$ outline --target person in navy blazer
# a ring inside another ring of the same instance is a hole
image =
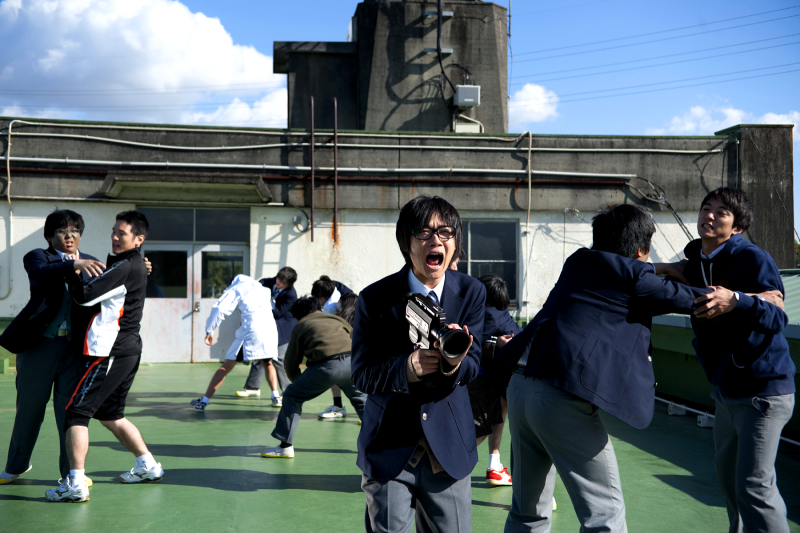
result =
[[[280,269],[277,275],[271,278],[264,278],[258,281],[273,292],[273,312],[278,332],[278,356],[270,362],[275,369],[278,384],[283,392],[291,383],[286,374],[284,367],[284,357],[287,350],[291,332],[297,322],[291,312],[291,308],[297,300],[297,293],[293,286],[297,279],[297,272],[292,268],[287,266]],[[262,365],[255,364],[250,367],[250,372],[246,381],[244,390],[236,392],[237,396],[244,397],[260,394],[260,389],[265,373]],[[272,391],[278,391],[274,387]]]
[[[713,289],[697,289],[659,278],[654,265],[647,262],[655,226],[650,216],[632,205],[620,205],[600,211],[593,219],[593,248],[579,250],[566,260],[560,276],[543,307],[521,334],[516,335],[496,356],[504,371],[503,381],[509,382],[507,393],[511,431],[513,491],[512,505],[505,527],[506,532],[550,531],[556,468],[561,475],[581,524],[581,531],[626,531],[625,509],[615,453],[598,413],[599,408],[638,429],[648,427],[653,415],[656,384],[651,359],[650,332],[652,316],[668,313],[692,314],[696,299]],[[700,318],[721,315],[720,309],[703,307],[694,311]]]
[[[87,309],[75,304],[66,290],[65,279],[77,270],[85,279],[102,273],[103,263],[78,249],[85,224],[80,214],[70,210],[56,210],[47,216],[44,227],[44,235],[49,248],[32,250],[24,256],[23,263],[30,281],[30,300],[0,336],[0,345],[17,355],[17,407],[5,469],[0,476],[0,484],[14,481],[18,476],[31,468],[30,459],[37,440],[52,389],[56,422],[60,441],[59,465],[61,476],[65,478],[69,471],[64,432],[65,409],[77,379],[71,365],[73,352],[81,344],[91,316]]]
[[[401,211],[396,227],[397,242],[407,264],[400,270],[361,291],[355,314],[351,362],[352,378],[356,387],[369,395],[358,440],[358,465],[363,472],[362,485],[366,498],[365,531],[410,531],[415,520],[417,531],[471,531],[471,494],[470,475],[477,461],[476,438],[466,385],[478,375],[481,345],[476,341],[457,359],[447,360],[436,350],[416,349],[409,337],[405,298],[409,292],[429,294],[440,302],[451,328],[461,327],[475,339],[481,339],[484,316],[485,288],[477,279],[447,268],[453,255],[461,248],[462,226],[457,210],[442,198],[421,196],[407,203]]]

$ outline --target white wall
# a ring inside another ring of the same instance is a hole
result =
[[[79,249],[104,261],[110,251],[110,236],[116,214],[122,211],[136,208],[133,204],[95,202],[49,202],[15,201],[12,195],[12,205],[13,219],[11,236],[12,240],[11,255],[8,251],[7,231],[9,222],[9,208],[6,202],[0,203],[0,298],[7,294],[9,283],[9,258],[11,262],[11,291],[8,297],[0,301],[0,317],[13,317],[22,309],[29,299],[29,283],[23,264],[23,256],[34,248],[46,248],[48,244],[43,235],[44,221],[48,214],[56,209],[71,209],[83,215],[86,226]]]

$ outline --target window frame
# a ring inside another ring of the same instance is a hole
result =
[[[162,210],[177,209],[192,210],[192,236],[191,240],[168,240],[148,239],[148,242],[161,244],[176,243],[211,244],[227,244],[239,246],[250,246],[251,231],[250,222],[248,222],[247,236],[247,240],[239,241],[197,240],[197,209],[208,210],[242,211],[248,213],[248,219],[251,212],[249,208],[244,209],[240,208],[231,208],[225,207],[221,208],[201,206],[172,206],[150,205],[142,204],[144,205],[136,205],[136,210],[145,209],[158,209]]]
[[[517,309],[521,307],[521,286],[523,277],[520,272],[521,264],[520,250],[521,246],[521,224],[518,218],[462,218],[462,225],[465,235],[468,236],[467,241],[466,258],[461,260],[467,263],[466,273],[472,277],[472,263],[516,263],[516,294],[509,293],[509,298],[511,302],[509,308],[513,309]],[[473,242],[471,227],[471,222],[484,223],[511,223],[515,225],[515,260],[495,260],[487,259],[475,260],[471,258],[472,254],[471,250]]]

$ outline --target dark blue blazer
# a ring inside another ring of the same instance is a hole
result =
[[[638,429],[647,428],[654,414],[655,382],[650,353],[650,330],[653,316],[669,313],[691,314],[694,299],[711,290],[693,288],[674,282],[663,280],[654,274],[653,265],[611,253],[581,249],[567,259],[557,282],[540,311],[522,333],[514,337],[496,356],[505,371],[503,379],[507,384],[512,369],[524,354],[529,353],[525,374],[552,384],[596,405],[603,410]]]
[[[278,334],[278,347],[288,343],[290,338],[291,332],[298,321],[292,316],[291,309],[297,299],[297,294],[295,289],[292,287],[283,290],[275,302],[275,309],[273,309],[273,316],[276,322]],[[271,278],[265,278],[258,281],[264,286],[272,290],[275,284],[276,277]]]
[[[435,387],[423,382],[409,384],[406,371],[407,359],[415,349],[409,338],[409,328],[405,315],[405,296],[409,291],[407,267],[371,285],[361,292],[357,303],[354,321],[351,364],[353,384],[368,395],[358,442],[358,465],[367,476],[383,482],[396,478],[410,459],[423,433],[436,458],[447,473],[455,479],[462,479],[471,473],[478,459],[473,417],[466,385],[478,375],[485,300],[485,288],[478,280],[457,271],[447,270],[441,304],[446,313],[448,322],[467,326],[475,340],[455,375],[446,378],[441,372],[434,373]]]
[[[29,252],[23,258],[24,267],[29,277],[30,289],[30,298],[27,304],[0,336],[0,345],[12,353],[20,353],[32,347],[50,325],[60,308],[65,288],[65,279],[74,272],[74,260],[63,261],[57,251],[52,246],[45,249],[36,249]],[[72,322],[73,337],[82,340],[90,317],[84,317],[87,313],[74,303],[72,309]],[[80,252],[80,258],[96,260],[93,256]],[[84,280],[89,279],[83,274]]]
[[[523,330],[513,319],[507,310],[499,310],[495,307],[487,306],[485,309],[482,343],[487,342],[490,336],[517,335]]]

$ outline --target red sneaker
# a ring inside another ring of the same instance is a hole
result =
[[[505,467],[500,470],[492,469],[487,469],[486,474],[486,482],[491,485],[502,486],[512,486],[512,480],[511,476]]]

